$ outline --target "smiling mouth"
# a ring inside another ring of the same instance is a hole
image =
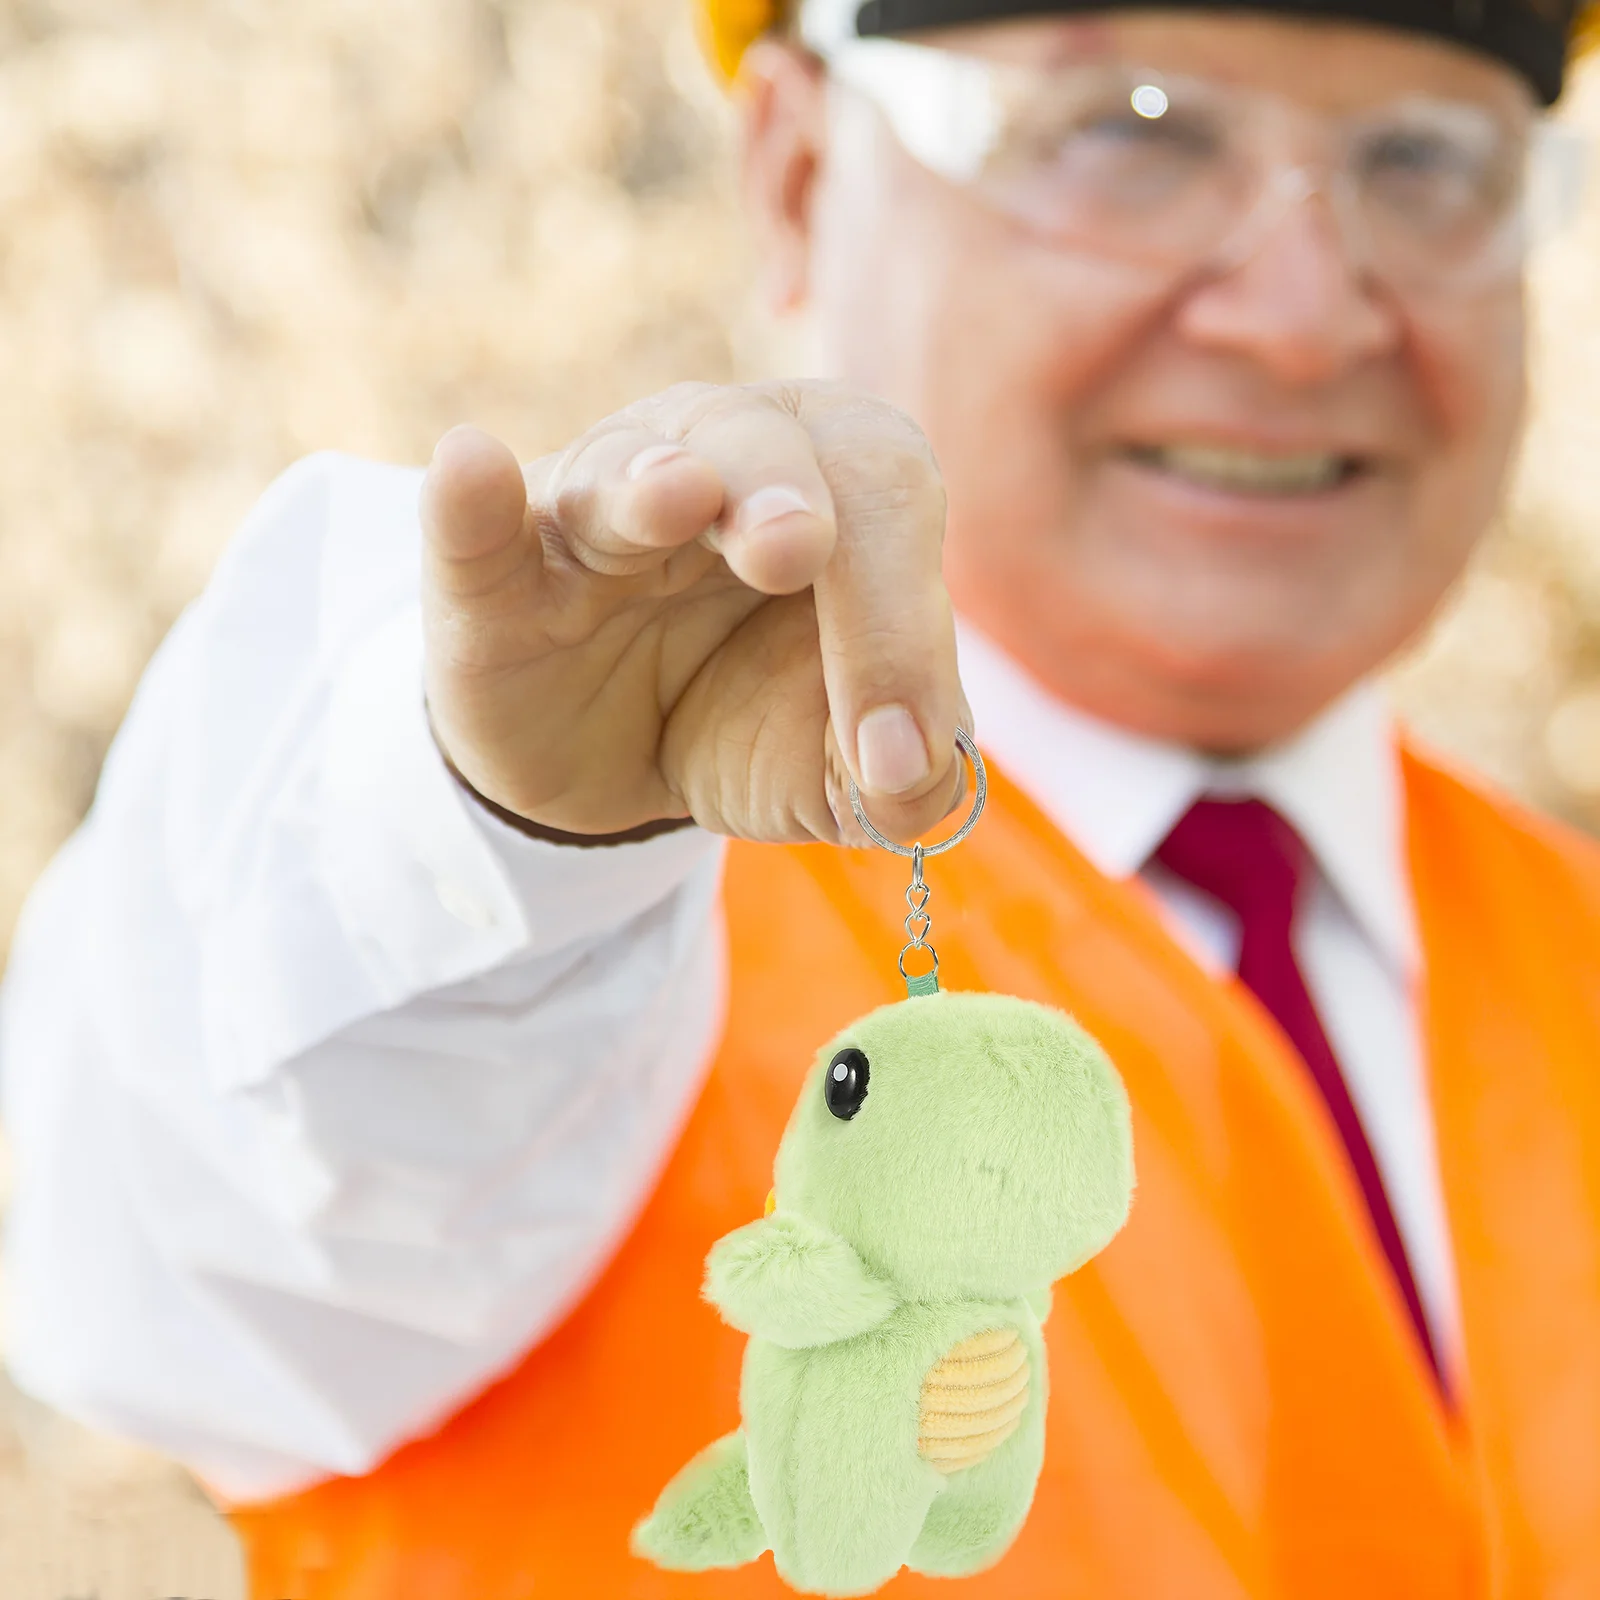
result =
[[[1206,489],[1228,493],[1261,496],[1311,496],[1339,488],[1365,472],[1368,466],[1359,457],[1331,452],[1267,453],[1244,449],[1195,444],[1131,445],[1124,452],[1126,460]]]

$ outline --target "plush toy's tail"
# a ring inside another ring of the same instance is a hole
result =
[[[770,1544],[750,1494],[745,1439],[741,1430],[715,1441],[683,1467],[662,1492],[653,1511],[634,1528],[631,1542],[634,1553],[666,1569],[692,1571],[741,1566],[757,1559]]]

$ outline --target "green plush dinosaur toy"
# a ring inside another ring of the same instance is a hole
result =
[[[1134,1184],[1129,1111],[1121,1080],[1095,1041],[1061,1012],[998,995],[940,994],[886,1006],[854,1024],[821,1051],[781,1140],[768,1216],[726,1235],[709,1253],[704,1292],[728,1323],[749,1335],[740,1394],[743,1427],[712,1444],[680,1470],[634,1533],[634,1551],[669,1569],[743,1566],[771,1548],[779,1575],[795,1589],[834,1597],[871,1593],[905,1566],[930,1575],[961,1576],[995,1563],[1024,1523],[1042,1464],[1048,1375],[1041,1331],[1052,1283],[1101,1251],[1125,1221]]]

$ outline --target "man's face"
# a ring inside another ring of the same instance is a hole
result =
[[[1217,750],[1246,750],[1287,734],[1390,654],[1426,620],[1492,516],[1519,419],[1523,390],[1523,318],[1519,285],[1510,277],[1466,291],[1400,292],[1356,269],[1321,199],[1288,206],[1244,258],[1173,276],[1056,245],[908,157],[871,104],[807,71],[794,56],[767,81],[799,107],[809,95],[816,164],[809,183],[759,147],[781,118],[753,139],[753,194],[796,295],[808,301],[830,372],[901,404],[930,434],[951,494],[946,574],[958,607],[1061,694],[1125,726]],[[1133,13],[963,28],[939,38],[968,52],[1024,61],[1111,59],[1279,94],[1313,110],[1356,115],[1411,94],[1480,103],[1513,120],[1531,115],[1528,95],[1512,73],[1455,47],[1372,28],[1234,16]],[[1338,458],[1337,482],[1317,484],[1316,457]]]

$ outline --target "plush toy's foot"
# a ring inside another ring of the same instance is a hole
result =
[[[1017,1537],[1032,1500],[1031,1486],[984,1484],[982,1467],[954,1476],[945,1492],[932,1504],[906,1565],[925,1576],[962,1577],[984,1570],[999,1560]]]
[[[741,1566],[757,1559],[768,1547],[768,1540],[750,1494],[745,1439],[741,1430],[714,1442],[683,1467],[662,1492],[653,1511],[633,1529],[633,1552],[668,1570],[694,1571]]]

